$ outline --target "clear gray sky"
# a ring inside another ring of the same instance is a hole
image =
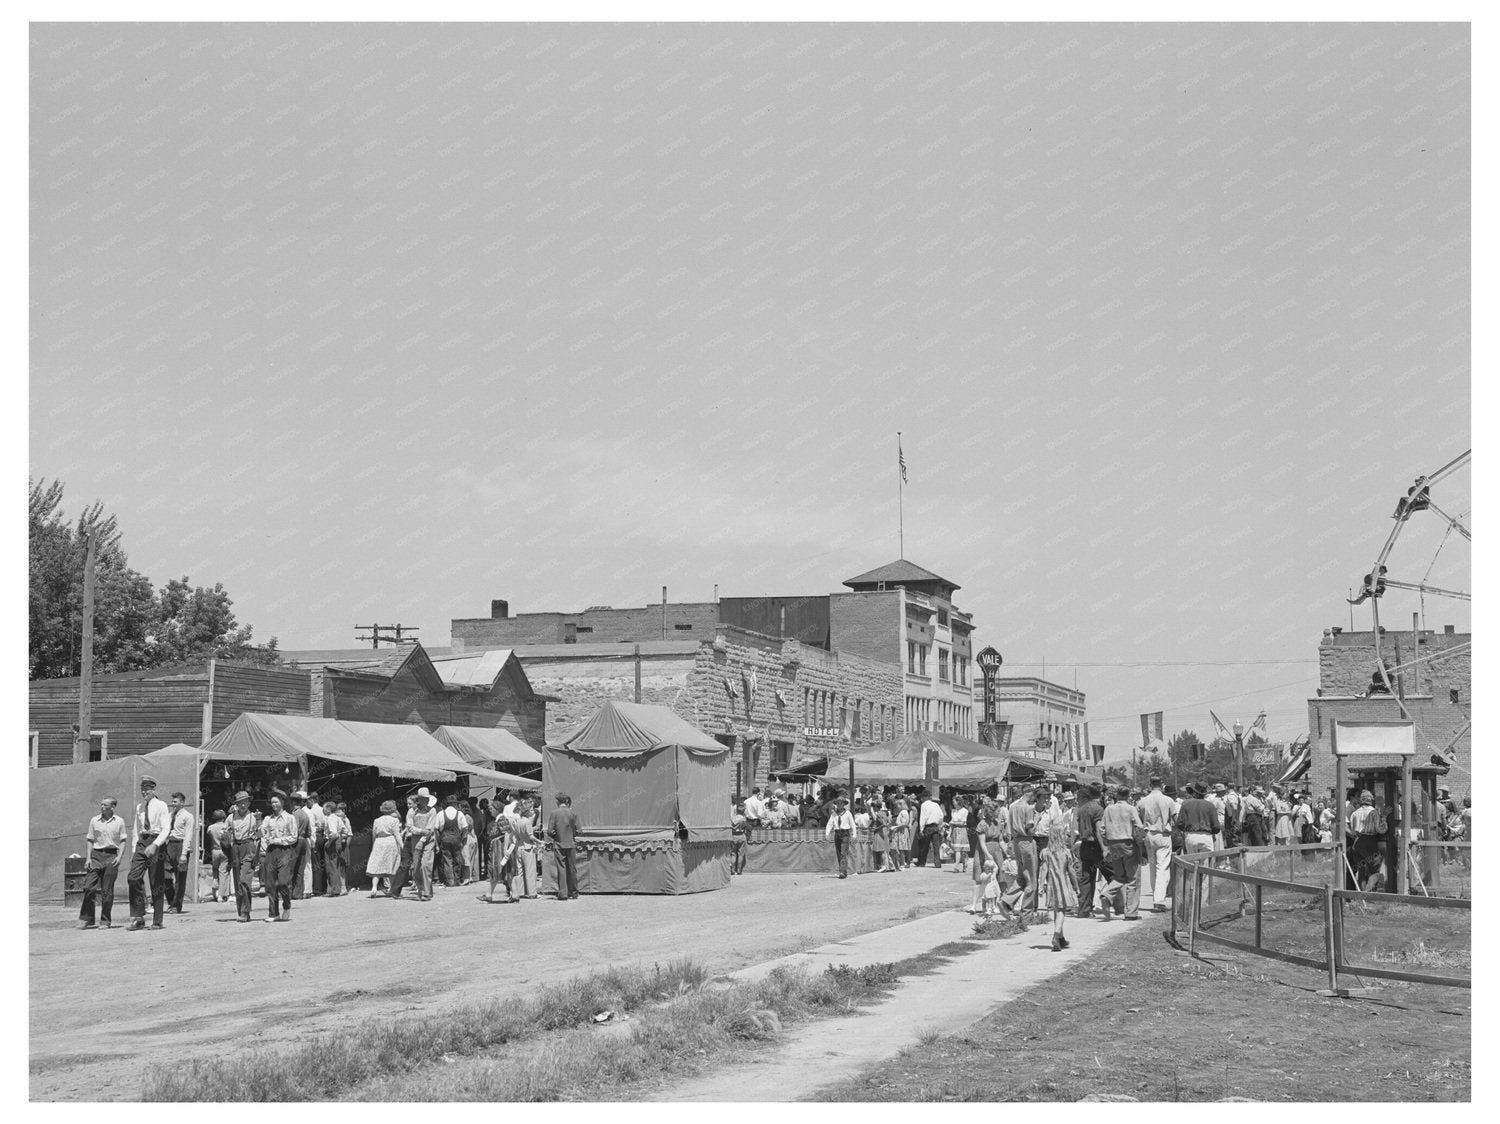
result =
[[[906,556],[962,585],[958,600],[1014,672],[1079,684],[1111,757],[1139,741],[1138,711],[1164,709],[1170,731],[1268,712],[1273,736],[1303,733],[1321,629],[1350,621],[1344,598],[1383,544],[1398,494],[1470,445],[1470,43],[1465,25],[36,25],[32,25],[30,474],[66,481],[71,513],[96,496],[118,514],[131,564],[153,578],[225,583],[243,620],[288,648],[353,646],[355,623],[403,621],[444,645],[451,617],[485,616],[493,596],[520,612],[712,597],[835,590],[842,579],[897,557],[897,430],[904,441]],[[1444,528],[1428,517],[1401,539],[1391,576],[1426,574]],[[1438,552],[1431,582],[1470,589],[1468,546],[1455,536]],[[1468,626],[1467,605],[1428,599],[1427,624]],[[1469,508],[1467,470],[1439,494],[1450,513]],[[1383,614],[1408,629],[1415,599],[1389,596]]]

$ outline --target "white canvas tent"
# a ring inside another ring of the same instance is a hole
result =
[[[465,760],[475,764],[537,766],[542,764],[542,754],[506,729],[453,726],[437,727],[432,736],[447,746]]]

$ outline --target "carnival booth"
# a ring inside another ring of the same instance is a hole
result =
[[[851,750],[843,759],[827,761],[821,779],[825,784],[879,787],[890,785],[911,786],[934,784],[966,790],[987,790],[1005,775],[1008,759],[987,745],[937,731],[914,731],[891,741]],[[752,873],[838,873],[835,845],[822,828],[754,828],[746,842],[745,871]],[[856,874],[873,870],[871,837],[868,830],[860,830],[851,841],[851,868]],[[787,775],[799,775],[798,770],[824,763],[819,759],[808,759],[805,763],[794,761]]]
[[[609,701],[558,742],[543,749],[543,826],[554,809],[559,792],[568,794],[581,825],[576,845],[579,892],[680,894],[720,889],[729,883],[732,851],[729,817],[732,776],[730,750],[664,707]],[[556,887],[556,866],[549,851],[541,873],[543,889]]]

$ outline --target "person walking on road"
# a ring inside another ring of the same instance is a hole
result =
[[[112,797],[105,797],[100,802],[99,815],[91,818],[85,837],[87,847],[84,889],[78,927],[82,929],[111,928],[115,885],[118,874],[120,854],[126,844],[128,829],[123,818],[115,814],[116,800]],[[95,921],[96,900],[99,904],[99,921]]]
[[[916,847],[914,861],[917,868],[925,865],[930,850],[933,858],[932,866],[941,868],[941,842],[945,818],[942,806],[930,791],[920,805],[918,817]]]
[[[195,816],[187,809],[185,792],[172,792],[168,810],[169,822],[165,869],[167,913],[182,914],[197,836]]]
[[[1171,875],[1171,840],[1174,803],[1163,791],[1161,778],[1153,776],[1150,780],[1150,791],[1136,807],[1146,832],[1146,865],[1153,912],[1165,912]]]
[[[291,813],[297,827],[297,836],[293,851],[290,895],[294,900],[301,900],[309,896],[306,890],[310,857],[313,847],[315,827],[311,813],[307,807],[308,797],[306,791],[298,790],[291,795],[293,807]]]
[[[1080,802],[1074,812],[1079,864],[1077,892],[1079,901],[1076,917],[1087,918],[1092,916],[1096,895],[1095,891],[1099,873],[1103,871],[1106,855],[1098,834],[1099,822],[1105,811],[1100,796],[1100,789],[1092,784],[1085,784],[1080,787]]]
[[[1175,823],[1183,831],[1185,852],[1189,854],[1212,851],[1214,837],[1220,831],[1221,825],[1215,807],[1204,798],[1206,789],[1202,782],[1186,785],[1189,796],[1183,802]]]
[[[212,898],[215,902],[232,900],[231,876],[232,872],[232,861],[225,837],[228,827],[225,813],[221,808],[213,812],[213,822],[207,827],[207,858],[210,865],[214,889]]]
[[[131,918],[127,931],[145,930],[146,896],[145,882],[149,876],[153,918],[151,929],[162,930],[165,893],[165,844],[171,827],[166,804],[155,795],[157,784],[153,777],[144,774],[139,781],[141,800],[134,821],[134,848],[127,878]]]
[[[432,882],[438,825],[434,799],[426,787],[421,787],[413,798],[406,820],[406,833],[412,842],[411,876],[416,888],[418,901],[429,901],[432,897],[433,889]]]
[[[242,923],[251,921],[253,894],[253,880],[260,856],[260,836],[257,818],[250,808],[251,795],[243,790],[236,793],[223,838],[224,847],[228,854],[230,870],[233,880],[238,919]]]
[[[270,800],[270,811],[261,824],[261,838],[265,857],[263,866],[262,881],[266,889],[269,906],[268,922],[290,921],[290,910],[294,892],[294,878],[299,839],[303,838],[301,824],[295,815],[285,810],[280,795],[273,795]]]
[[[1051,950],[1057,952],[1070,947],[1064,932],[1064,918],[1068,911],[1077,909],[1079,901],[1071,869],[1073,834],[1071,813],[1043,811],[1031,823],[1032,839],[1040,848],[1040,863],[1042,875],[1046,882],[1046,896],[1053,923]]]
[[[1004,900],[1009,908],[1018,910],[1023,914],[1036,911],[1038,903],[1038,854],[1033,829],[1037,816],[1037,799],[1031,785],[1023,787],[1021,796],[1012,802],[1007,809],[1008,826],[1013,857],[1017,867],[1016,880],[1008,890]]]
[[[840,879],[848,878],[849,871],[849,859],[855,827],[854,817],[850,812],[847,800],[841,797],[836,801],[833,813],[829,816],[825,829],[825,837],[833,840],[837,859]]]
[[[567,793],[558,793],[556,799],[557,806],[549,818],[546,834],[555,847],[557,863],[557,899],[561,901],[577,899],[576,834],[579,829],[579,820],[572,808],[572,799]]]
[[[379,814],[372,827],[372,850],[366,865],[366,873],[370,876],[372,883],[371,897],[389,896],[392,881],[401,863],[401,825],[396,804],[389,799],[380,804]]]
[[[1104,857],[1108,881],[1101,891],[1102,919],[1109,922],[1112,908],[1119,910],[1122,920],[1139,921],[1139,846],[1145,830],[1136,808],[1128,801],[1129,789],[1121,787],[1116,792],[1116,799],[1104,809],[1097,825],[1097,835]]]

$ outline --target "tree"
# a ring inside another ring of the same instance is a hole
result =
[[[29,676],[33,679],[75,676],[80,673],[83,571],[86,557],[86,534],[92,529],[97,536],[95,607],[94,669],[103,673],[134,670],[214,656],[273,663],[280,661],[274,638],[264,649],[252,647],[250,627],[237,628],[228,594],[217,584],[212,590],[190,589],[186,578],[168,583],[158,596],[148,578],[129,568],[114,515],[105,515],[101,502],[92,503],[71,526],[60,512],[64,488],[61,481],[34,480],[30,482],[28,511],[29,557]]]

